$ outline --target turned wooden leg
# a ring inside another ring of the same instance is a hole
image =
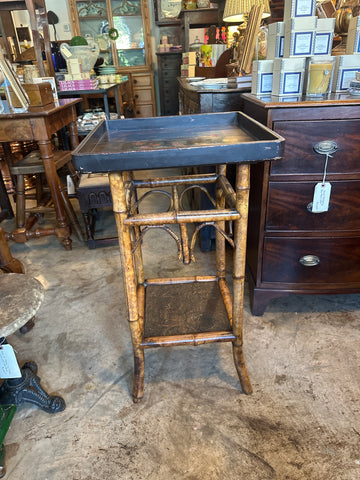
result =
[[[25,226],[25,180],[23,174],[18,174],[16,178],[16,227],[21,228]]]
[[[61,195],[61,184],[56,169],[50,140],[38,141],[42,161],[44,165],[45,173],[53,201],[57,220],[57,226],[55,230],[56,234],[61,240],[67,250],[71,250],[72,246],[72,241],[70,237],[70,229],[66,221],[66,218],[64,204]]]
[[[252,394],[252,388],[246,367],[243,352],[243,304],[246,254],[247,221],[248,217],[249,179],[250,166],[241,164],[236,166],[236,185],[235,189],[236,195],[236,209],[240,214],[240,218],[235,221],[234,232],[235,247],[233,265],[233,332],[236,338],[233,342],[233,356],[235,365],[240,381],[243,392],[247,394]]]
[[[113,208],[115,216],[118,233],[121,263],[128,310],[128,318],[132,340],[134,357],[133,401],[136,403],[142,399],[144,387],[144,370],[145,366],[144,359],[144,352],[140,345],[142,338],[142,323],[139,314],[138,307],[137,290],[135,268],[133,260],[131,240],[130,228],[125,226],[124,222],[127,217],[127,208],[123,176],[117,172],[109,175],[113,204]]]
[[[10,251],[6,238],[5,233],[0,226],[0,269],[6,272],[19,273],[24,273],[24,269],[23,265],[20,261],[13,257]]]

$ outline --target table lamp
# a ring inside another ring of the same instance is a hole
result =
[[[255,6],[263,5],[264,9],[262,18],[266,18],[271,15],[270,8],[268,0],[226,0],[223,17],[223,21],[232,23],[239,22],[244,22],[252,7]]]

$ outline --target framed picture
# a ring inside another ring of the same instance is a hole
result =
[[[4,58],[0,59],[0,68],[2,72],[9,84],[16,98],[20,104],[22,109],[27,110],[29,106],[30,102],[29,98],[27,94],[22,86],[18,77],[13,69],[12,65],[8,60]],[[8,99],[9,107],[12,107],[11,98]]]
[[[154,0],[155,20],[160,23],[169,23],[173,22],[176,23],[179,21],[178,16],[181,10],[182,4],[182,0]]]

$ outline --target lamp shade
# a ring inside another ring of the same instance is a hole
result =
[[[253,6],[264,5],[263,18],[269,17],[271,13],[268,0],[226,0],[223,17],[223,21],[228,22],[240,22],[244,20],[244,15],[248,14]]]

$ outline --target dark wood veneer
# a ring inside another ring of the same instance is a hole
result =
[[[330,100],[291,102],[281,102],[279,98],[273,97],[268,102],[249,94],[242,94],[244,112],[283,136],[285,140],[284,157],[278,162],[253,165],[251,169],[251,178],[247,257],[247,267],[250,290],[252,314],[262,316],[269,301],[275,298],[291,294],[350,293],[360,293],[360,156],[359,152],[360,138],[360,100],[349,96],[338,100],[334,94]],[[315,215],[306,208],[312,201],[315,184],[322,181],[326,155],[320,155],[314,151],[315,144],[324,140],[334,140],[339,148],[328,161],[326,180],[332,183],[332,190],[329,211]],[[316,255],[319,259],[319,264],[314,266],[303,266],[299,261],[304,255]]]

